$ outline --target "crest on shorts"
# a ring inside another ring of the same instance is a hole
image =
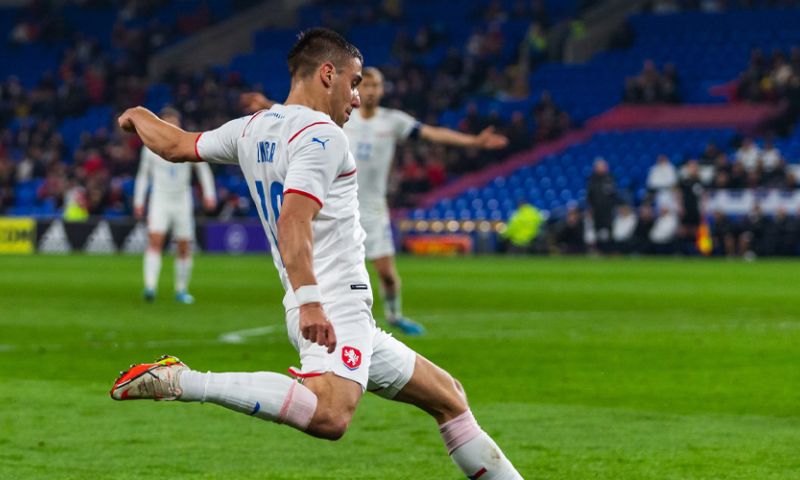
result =
[[[345,365],[348,369],[353,370],[357,369],[361,364],[361,352],[357,349],[353,347],[347,346],[342,347],[342,360]]]

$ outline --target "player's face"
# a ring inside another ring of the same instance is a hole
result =
[[[366,75],[358,88],[363,106],[369,109],[376,108],[379,104],[384,93],[383,80],[373,75]]]
[[[362,65],[359,59],[353,58],[337,73],[336,80],[333,85],[331,100],[331,110],[330,115],[333,121],[341,127],[349,120],[352,110],[359,107],[361,103],[357,86],[362,82]]]

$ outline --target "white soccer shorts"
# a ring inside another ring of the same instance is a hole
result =
[[[167,231],[171,229],[173,238],[184,240],[193,240],[195,230],[193,208],[191,199],[188,195],[180,199],[162,198],[154,194],[150,201],[147,223],[149,232],[161,233],[166,234]]]
[[[367,260],[372,260],[395,255],[395,251],[390,218],[388,214],[382,215],[362,215],[360,218],[361,224],[366,233],[365,248],[365,256]]]
[[[299,308],[287,310],[286,321],[289,338],[293,345],[300,355],[301,371],[289,370],[296,377],[305,378],[328,372],[332,372],[341,377],[352,380],[360,384],[362,388],[388,399],[394,398],[410,379],[413,373],[417,353],[391,335],[377,327],[371,313],[371,299],[352,296],[330,303],[322,304],[326,314],[333,325],[337,340],[336,350],[329,355],[326,348],[303,338],[299,328]]]

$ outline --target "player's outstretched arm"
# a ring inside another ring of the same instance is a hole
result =
[[[487,127],[477,135],[466,134],[444,127],[437,127],[423,124],[420,128],[420,137],[434,143],[463,147],[486,149],[498,149],[503,148],[508,145],[508,138],[503,135],[495,133],[494,127]]]
[[[300,298],[300,292],[312,292],[307,295],[320,297],[313,269],[313,240],[312,221],[321,208],[317,202],[303,195],[288,193],[284,198],[277,224],[278,232],[278,246],[293,289]],[[333,327],[324,313],[320,299],[306,303],[303,299],[297,298],[300,305],[300,329],[303,337],[310,341],[327,347],[330,354],[336,348],[336,339]]]
[[[137,133],[147,147],[162,158],[174,163],[201,161],[198,157],[195,150],[195,143],[200,134],[186,131],[160,119],[154,113],[140,106],[128,109],[118,118],[119,126],[125,131]]]

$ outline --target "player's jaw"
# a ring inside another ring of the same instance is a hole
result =
[[[352,59],[352,64],[342,69],[341,73],[337,76],[337,84],[333,90],[330,115],[333,121],[341,127],[349,120],[352,110],[361,106],[361,101],[357,87],[361,80],[361,63],[356,59]]]

